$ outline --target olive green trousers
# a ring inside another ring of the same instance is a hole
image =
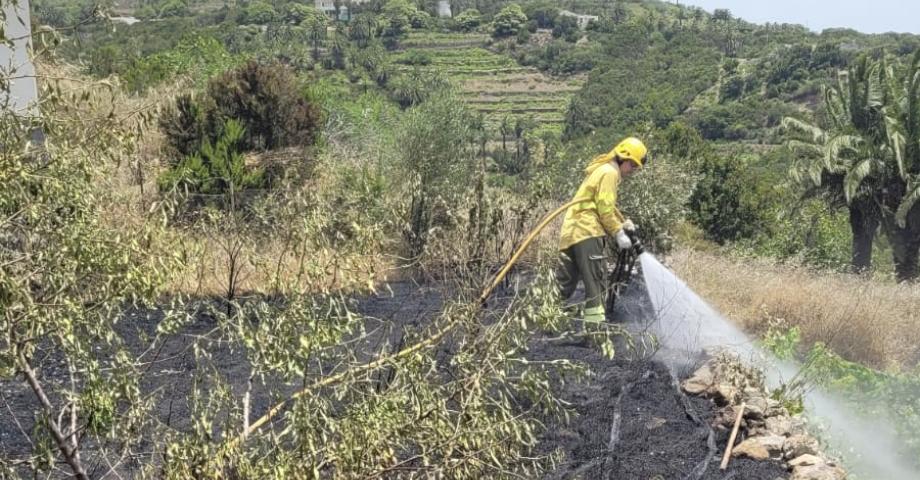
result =
[[[584,240],[560,252],[558,269],[556,275],[563,299],[567,299],[572,296],[580,280],[584,283],[586,304],[584,314],[584,321],[588,323],[600,323],[605,321],[605,299],[607,287],[606,237],[597,237]]]

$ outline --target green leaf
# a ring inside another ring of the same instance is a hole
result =
[[[865,159],[860,162],[846,174],[844,181],[845,198],[849,204],[855,196],[858,189],[865,179],[869,176],[872,171],[872,167],[876,160],[872,159]]]
[[[920,198],[920,182],[909,187],[909,192],[903,199],[896,213],[896,220],[899,226],[903,228],[906,227],[907,217],[910,212]]]

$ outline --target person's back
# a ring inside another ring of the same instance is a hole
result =
[[[620,172],[611,162],[607,161],[599,164],[593,162],[586,170],[587,176],[576,193],[575,199],[586,199],[568,210],[564,219],[560,241],[560,250],[564,250],[573,245],[589,238],[606,236],[606,231],[601,221],[596,200],[600,190],[611,190],[613,194],[612,202],[615,206],[616,198],[616,193],[620,180]],[[614,213],[619,217],[619,212],[614,208]]]

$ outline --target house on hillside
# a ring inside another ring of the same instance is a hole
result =
[[[437,6],[437,12],[439,17],[444,18],[452,18],[452,7],[450,1],[446,0],[439,0]]]
[[[583,30],[587,28],[588,24],[592,21],[598,21],[600,16],[577,14],[577,13],[565,10],[562,10],[558,13],[563,16],[572,17],[576,19],[579,29]]]
[[[315,0],[315,8],[329,16],[335,18],[337,10],[338,12],[338,20],[346,21],[350,20],[351,16],[349,10],[349,6],[363,4],[368,2],[371,0],[343,0],[339,1],[333,0]]]

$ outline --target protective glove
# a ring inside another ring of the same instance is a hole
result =
[[[628,250],[632,248],[633,244],[631,240],[627,234],[626,235],[625,229],[620,229],[615,235],[615,239],[619,250]]]
[[[635,232],[637,229],[636,225],[635,225],[631,219],[627,219],[623,224],[623,229],[628,232]]]

